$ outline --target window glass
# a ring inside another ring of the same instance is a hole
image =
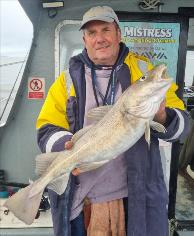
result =
[[[194,47],[194,18],[190,18],[189,21],[189,26],[188,37],[188,41],[187,45],[190,47]]]
[[[84,47],[82,37],[82,33],[83,32],[79,31],[80,26],[80,22],[78,21],[71,21],[65,20],[59,24],[56,30],[56,37],[55,45],[56,57],[55,64],[56,62],[55,71],[55,77],[56,77],[63,71],[67,70],[69,66],[69,61],[71,57],[81,53]],[[69,79],[67,82],[68,86],[69,86],[71,82]]]
[[[185,73],[184,88],[184,92],[183,97],[185,104],[186,107],[189,112],[193,109],[194,109],[194,50],[192,51],[187,51],[186,64]]]
[[[32,40],[33,33],[33,29],[32,24],[26,15],[23,9],[17,0],[8,1],[4,0],[0,0],[0,33],[1,37],[0,44],[0,126],[3,126],[6,122],[8,116],[21,80],[26,60],[28,55]]]
[[[69,60],[72,56],[77,54],[82,51],[83,46],[82,39],[82,32],[79,31],[79,24],[66,24],[61,28],[59,38],[60,36],[60,72],[68,68]]]

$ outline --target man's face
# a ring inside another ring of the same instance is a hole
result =
[[[119,45],[121,38],[121,34],[120,30],[116,27],[115,23],[109,23],[101,21],[92,21],[88,23],[87,24],[84,30],[84,34],[83,38],[87,51],[89,58],[95,63],[93,64],[108,65],[114,65],[117,59],[119,52]]]

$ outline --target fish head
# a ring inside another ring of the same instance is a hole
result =
[[[165,97],[167,91],[170,87],[172,82],[172,80],[168,77],[166,72],[167,68],[165,64],[161,64],[156,66],[151,70],[149,71],[137,81],[132,85],[130,86],[126,92],[125,98],[124,101],[124,107],[127,113],[132,114],[132,115],[144,118],[153,118],[155,114],[158,110],[162,101],[166,98]]]

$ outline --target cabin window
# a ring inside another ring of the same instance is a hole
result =
[[[5,125],[9,114],[13,104],[17,91],[21,81],[26,62],[31,44],[32,40],[33,32],[33,28],[32,24],[26,15],[23,9],[17,0],[9,1],[5,0],[1,0],[0,30],[1,40],[0,63],[0,127]]]
[[[56,77],[63,71],[68,69],[69,65],[69,61],[71,57],[78,54],[82,51],[84,47],[82,37],[82,33],[83,32],[79,31],[80,25],[80,21],[66,20],[65,20],[59,24],[56,29],[55,34],[55,77]],[[71,81],[67,81],[69,82],[68,85]]]
[[[193,50],[188,50],[187,53],[186,61],[185,76],[185,86],[190,87],[190,86],[194,86],[194,50],[192,51]]]
[[[184,88],[184,92],[183,97],[185,104],[186,107],[189,112],[191,112],[192,108],[194,111],[194,51],[189,50],[187,51],[186,64],[185,73]],[[194,120],[194,117],[193,118]]]
[[[185,75],[184,84],[184,92],[183,96],[186,107],[189,112],[193,109],[193,118],[194,120],[194,18],[190,18],[189,21],[188,42],[187,40],[188,48],[186,59]]]

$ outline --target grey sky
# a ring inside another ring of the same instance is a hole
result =
[[[0,0],[0,38],[0,55],[7,56],[22,56],[26,54],[30,47],[33,34],[33,29],[32,24],[26,15],[23,9],[19,3],[18,0]]]

